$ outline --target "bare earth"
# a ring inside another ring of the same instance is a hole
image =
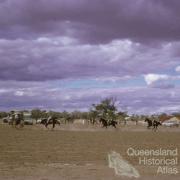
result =
[[[104,129],[100,127],[95,127],[88,125],[62,125],[54,130],[47,130],[42,126],[38,125],[32,126],[27,126],[22,129],[16,129],[4,124],[0,124],[0,180],[80,180],[108,180],[135,179],[115,175],[114,169],[108,167],[108,153],[114,151],[118,153],[139,171],[140,179],[154,180],[159,179],[166,180],[170,179],[175,180],[180,178],[180,164],[177,165],[178,173],[174,175],[167,173],[163,174],[161,173],[157,174],[157,166],[139,165],[138,161],[138,157],[129,157],[126,150],[131,147],[135,149],[156,149],[160,148],[165,149],[176,149],[180,150],[180,128],[168,128],[162,127],[156,132],[147,129],[143,126],[128,125],[127,127],[119,126],[117,130],[112,128]],[[177,158],[180,159],[180,155],[178,154]]]

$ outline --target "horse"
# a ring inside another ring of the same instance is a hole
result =
[[[39,123],[40,124],[42,124],[46,126],[48,119],[46,118],[42,118]]]
[[[23,115],[18,113],[19,114],[12,114],[9,118],[9,125],[12,125],[13,128],[13,125],[16,129],[19,124],[19,127],[22,127],[20,128],[24,127],[24,122]]]
[[[47,118],[43,118],[40,123],[41,124],[45,125],[46,129],[50,123],[51,124],[53,125],[52,128],[53,129],[54,129],[56,124],[60,125],[60,122],[58,121],[56,117],[51,117]]]
[[[103,127],[107,127],[106,128],[109,126],[114,126],[112,127],[116,128],[117,122],[115,120],[107,121],[103,118],[100,118],[99,122],[102,123]]]
[[[156,132],[158,126],[163,124],[160,124],[162,123],[156,120],[154,120],[153,123],[153,127]]]
[[[155,120],[153,120],[153,121],[148,118],[146,118],[145,121],[146,122],[148,123],[147,127],[149,130],[151,126],[152,128],[152,129],[156,131],[159,125],[161,125],[161,123],[159,121]]]

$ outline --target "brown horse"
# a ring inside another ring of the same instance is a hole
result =
[[[107,127],[106,128],[109,126],[114,126],[112,127],[116,128],[117,122],[114,120],[108,121],[103,118],[100,118],[99,122],[102,123],[103,127]]]
[[[50,117],[48,118],[43,118],[40,123],[41,124],[45,125],[46,129],[50,123],[51,124],[53,125],[52,128],[54,129],[56,124],[60,125],[60,123],[57,119],[56,117]]]
[[[153,130],[156,131],[159,125],[162,125],[159,121],[155,120],[151,120],[148,118],[146,118],[145,121],[146,122],[148,123],[147,128],[150,129],[152,127]]]

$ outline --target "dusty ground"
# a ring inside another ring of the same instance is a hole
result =
[[[138,165],[138,157],[131,157],[127,155],[127,149],[131,147],[138,149],[156,149],[160,148],[165,149],[171,149],[178,148],[180,151],[180,128],[167,128],[161,127],[158,132],[151,131],[142,126],[134,126],[120,127],[115,131],[112,127],[107,130],[98,127],[94,127],[86,125],[62,125],[61,127],[57,127],[54,131],[48,130],[41,126],[27,126],[21,130],[14,129],[7,125],[0,124],[0,180],[72,180],[76,179],[79,180],[105,180],[128,179],[128,178],[115,175],[114,170],[108,167],[108,163],[107,156],[109,152],[114,151],[121,154],[124,158],[138,170],[141,176],[139,179],[173,179],[171,180],[179,179],[180,175],[180,164],[176,166],[179,172],[175,175],[165,174],[157,174],[157,166]],[[178,153],[178,159],[180,159],[180,155]]]

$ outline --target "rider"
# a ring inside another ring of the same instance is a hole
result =
[[[49,116],[47,119],[47,124],[49,124],[49,123],[52,118],[52,116]]]
[[[159,122],[158,116],[156,115],[154,115],[153,118],[153,122],[156,122],[154,121]]]
[[[14,125],[15,121],[15,112],[13,111],[10,112],[11,125]]]

